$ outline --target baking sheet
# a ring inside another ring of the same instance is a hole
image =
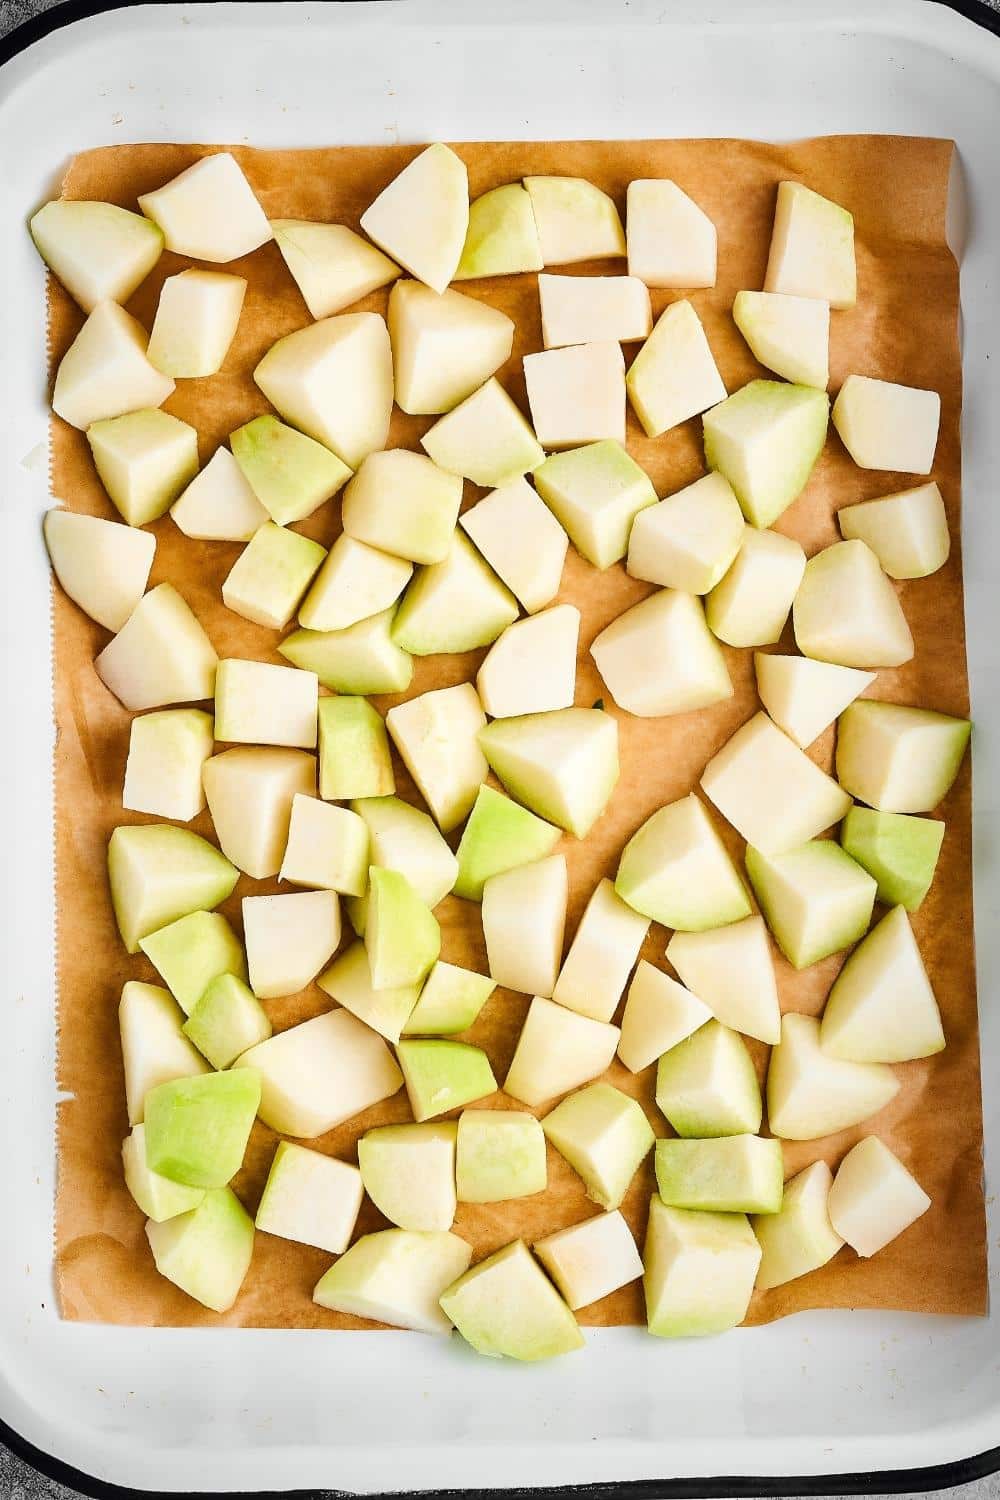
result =
[[[203,1309],[155,1274],[137,1211],[121,1182],[120,1143],[126,1131],[116,1005],[125,978],[156,978],[144,957],[127,957],[117,938],[104,878],[104,847],[116,823],[145,820],[119,808],[129,717],[94,674],[91,661],[108,637],[57,591],[54,597],[60,1087],[73,1096],[60,1110],[56,1251],[60,1305],[65,1318],[133,1324],[364,1327],[313,1305],[309,1293],[331,1257],[261,1233],[241,1298],[222,1318]],[[856,217],[859,305],[831,320],[831,390],[852,370],[940,390],[943,416],[935,468],[957,539],[960,506],[958,275],[943,232],[952,146],[950,142],[872,136],[827,138],[782,148],[738,141],[476,144],[457,148],[469,166],[471,194],[531,172],[586,175],[623,203],[632,177],[671,176],[695,197],[719,228],[718,286],[691,294],[729,390],[760,373],[728,314],[736,290],[762,285],[776,182],[794,176],[849,207]],[[855,1140],[875,1129],[912,1169],[935,1201],[927,1215],[870,1263],[845,1252],[809,1278],[755,1298],[750,1321],[764,1321],[802,1308],[843,1306],[982,1313],[986,1294],[978,1047],[972,929],[970,784],[968,761],[941,812],[949,823],[936,883],[913,923],[940,1001],[949,1045],[939,1057],[899,1068],[904,1087],[880,1117],[828,1141],[785,1146],[787,1172],[821,1155],[834,1163]],[[561,595],[584,612],[576,702],[587,705],[602,696],[619,719],[623,775],[609,809],[583,845],[564,837],[571,878],[569,934],[596,880],[614,872],[621,844],[651,812],[693,788],[708,758],[755,709],[751,652],[727,651],[736,697],[712,710],[663,720],[638,720],[614,710],[586,651],[600,628],[651,590],[616,567],[599,575],[570,550]],[[268,407],[251,380],[253,366],[273,341],[309,318],[274,244],[231,266],[250,281],[241,327],[220,375],[181,383],[165,408],[198,427],[203,463],[234,428]],[[270,216],[328,219],[351,224],[417,148],[383,147],[263,152],[234,148]],[[913,662],[878,677],[870,694],[963,714],[969,710],[958,546],[934,578],[899,586],[917,648]],[[175,581],[205,625],[220,654],[275,660],[276,635],[224,610],[219,589],[240,547],[189,541],[166,519],[155,525],[159,545],[151,582]],[[531,1240],[594,1212],[575,1173],[551,1150],[547,1194],[486,1208],[461,1205],[455,1227],[484,1255],[519,1234]],[[109,148],[75,157],[64,183],[66,197],[107,199],[128,206],[211,148],[150,145]],[[907,486],[911,479],[855,469],[832,432],[806,492],[778,524],[812,552],[836,539],[835,508]],[[703,473],[698,420],[649,440],[630,416],[628,446],[663,495]],[[518,325],[514,354],[500,378],[524,406],[520,356],[541,346],[534,276],[467,283],[459,289],[506,309]],[[85,437],[53,418],[52,490],[75,510],[114,515],[91,464]],[[498,990],[468,1038],[485,1046],[502,1080],[528,1001]],[[444,958],[485,969],[479,909],[450,898],[440,907]],[[798,976],[777,957],[783,1009],[818,1012],[840,963],[835,957]],[[403,1093],[314,1144],[348,1160],[365,1128],[409,1117]],[[408,696],[470,677],[483,653],[418,661]],[[236,1188],[252,1212],[265,1179],[275,1137],[258,1123]],[[57,362],[83,320],[75,303],[54,283],[50,290],[50,355]],[[642,1322],[641,1288],[635,1283],[582,1314],[581,1322]],[[316,989],[266,1006],[277,1030],[325,1010],[329,1001]],[[187,263],[167,253],[128,306],[149,327],[162,279]],[[667,1133],[653,1102],[654,1069],[636,1078],[615,1065],[610,1080],[640,1098],[659,1134]],[[652,1179],[651,1161],[634,1181],[623,1209],[640,1238]],[[336,500],[297,528],[328,544],[340,529]],[[413,446],[431,421],[395,412],[389,444]],[[238,926],[241,895],[278,886],[242,879],[224,910]],[[665,930],[653,926],[643,956],[664,967]],[[381,1226],[379,1214],[366,1203],[358,1232]],[[811,752],[829,767],[832,731]],[[397,760],[397,790],[420,802]],[[653,292],[654,314],[681,293]],[[385,291],[358,305],[384,310]],[[621,261],[577,269],[624,270]],[[206,814],[191,826],[211,833]],[[466,506],[482,493],[466,485]]]

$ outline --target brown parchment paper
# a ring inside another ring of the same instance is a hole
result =
[[[958,270],[944,239],[951,142],[897,137],[839,137],[779,147],[734,140],[462,145],[472,195],[530,172],[586,175],[624,205],[627,183],[637,177],[670,176],[695,197],[719,228],[718,284],[691,294],[730,392],[761,373],[729,316],[736,291],[762,286],[777,182],[797,178],[852,209],[857,224],[858,305],[831,318],[831,392],[852,370],[940,391],[942,416],[934,473],[945,497],[954,541],[950,563],[932,578],[898,586],[917,649],[911,664],[879,674],[870,694],[965,715],[968,709],[960,546]],[[57,839],[59,1086],[73,1097],[60,1106],[55,1251],[60,1306],[67,1319],[144,1325],[366,1326],[317,1308],[310,1295],[330,1256],[262,1233],[239,1301],[223,1318],[206,1311],[155,1273],[138,1211],[123,1184],[119,1152],[127,1130],[116,1009],[124,980],[157,978],[146,959],[124,954],[112,917],[105,876],[105,842],[116,823],[146,821],[120,809],[130,717],[98,680],[91,661],[108,637],[57,590],[54,598]],[[942,810],[948,825],[936,882],[913,923],[944,1015],[948,1046],[940,1056],[898,1068],[903,1088],[880,1117],[825,1141],[784,1146],[788,1174],[822,1155],[834,1165],[855,1141],[874,1129],[911,1168],[934,1200],[930,1212],[878,1256],[866,1263],[845,1248],[825,1269],[754,1299],[750,1321],[766,1321],[807,1307],[867,1307],[977,1314],[986,1310],[986,1274],[979,1066],[972,921],[969,760]],[[617,566],[598,574],[570,548],[560,597],[583,610],[576,703],[604,700],[619,721],[622,775],[611,805],[585,842],[562,839],[572,881],[567,939],[595,882],[614,871],[623,842],[653,810],[695,788],[706,761],[756,709],[751,651],[726,650],[736,691],[733,701],[696,714],[644,721],[615,710],[587,651],[601,627],[652,590]],[[198,428],[203,463],[235,427],[268,408],[251,371],[272,342],[310,319],[274,243],[230,267],[250,281],[239,332],[220,375],[181,382],[165,408]],[[234,149],[269,215],[357,223],[361,213],[417,148],[386,146],[303,151]],[[190,541],[166,517],[154,526],[158,545],[151,582],[174,581],[204,623],[220,654],[277,661],[277,635],[225,610],[219,591],[240,547]],[[489,1207],[460,1206],[455,1226],[481,1257],[520,1234],[530,1241],[594,1212],[575,1173],[550,1149],[547,1193]],[[826,448],[803,495],[777,524],[812,553],[837,539],[836,508],[908,486],[913,478],[855,468],[831,427]],[[213,148],[142,144],[90,151],[74,158],[63,194],[127,205]],[[663,495],[696,479],[704,470],[699,419],[650,441],[629,414],[628,446]],[[504,308],[517,324],[515,349],[500,378],[524,407],[521,355],[542,346],[534,275],[463,284],[462,292]],[[53,419],[52,493],[74,510],[113,517],[82,434]],[[485,1047],[502,1081],[529,1000],[497,990],[468,1039]],[[450,898],[440,908],[444,958],[485,970],[479,908]],[[842,959],[834,957],[797,976],[776,953],[783,1009],[818,1013]],[[409,1118],[403,1092],[313,1144],[352,1162],[358,1135],[373,1125]],[[418,661],[408,697],[474,675],[482,653]],[[236,1190],[253,1213],[267,1172],[276,1137],[258,1122]],[[81,313],[56,283],[49,304],[52,368],[81,326]],[[584,1311],[585,1323],[620,1324],[644,1320],[640,1282]],[[330,1003],[317,988],[267,1006],[277,1030],[322,1012]],[[654,1069],[635,1077],[616,1063],[607,1076],[641,1101],[658,1134],[670,1134],[654,1105]],[[128,306],[149,328],[162,280],[186,263],[167,253]],[[651,1158],[633,1183],[623,1209],[641,1242],[653,1178]],[[299,528],[328,545],[341,528],[336,499]],[[389,444],[413,446],[431,421],[395,412]],[[264,886],[243,878],[223,909],[239,930],[241,896]],[[643,955],[663,968],[666,931],[653,925]],[[810,752],[823,767],[831,766],[832,730]],[[420,804],[408,774],[396,761],[398,792]],[[359,1233],[384,1222],[366,1203]],[[653,291],[654,313],[683,293]],[[726,829],[732,853],[742,857],[742,841]],[[624,271],[621,261],[578,270]],[[385,310],[385,291],[361,305]],[[207,813],[191,826],[211,837]],[[790,629],[776,650],[794,649]],[[754,1044],[763,1074],[767,1048]],[[480,495],[467,484],[466,507]]]

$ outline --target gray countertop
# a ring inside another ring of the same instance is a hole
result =
[[[37,1473],[19,1460],[0,1443],[0,1500],[79,1500],[78,1493]],[[0,0],[0,37],[24,21],[54,6],[58,0]],[[957,1500],[1000,1500],[1000,1474],[976,1483],[962,1486],[949,1491],[932,1492],[938,1494],[947,1494]],[[1000,0],[986,0],[995,9],[1000,10]],[[905,1464],[905,1455],[900,1455],[900,1462]]]

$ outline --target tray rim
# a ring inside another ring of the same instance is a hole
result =
[[[668,1500],[720,1500],[724,1497],[814,1496],[917,1493],[938,1490],[978,1481],[1000,1472],[999,1445],[963,1459],[916,1467],[816,1475],[713,1476],[647,1480],[609,1481],[570,1486],[520,1487],[507,1491],[512,1500]],[[90,1475],[27,1440],[0,1416],[0,1442],[31,1470],[95,1500],[339,1500],[356,1492],[310,1489],[224,1492],[166,1492],[122,1486]],[[151,5],[205,9],[224,0],[63,0],[14,28],[0,39],[0,68],[40,41],[79,21]],[[1000,39],[1000,11],[993,10],[984,0],[920,0],[953,12]],[[495,1489],[455,1488],[371,1494],[366,1500],[391,1500],[394,1493],[417,1500],[495,1500]],[[369,0],[331,0],[337,4],[364,5]]]

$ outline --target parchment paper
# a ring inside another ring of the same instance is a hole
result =
[[[633,177],[671,176],[698,201],[719,228],[718,285],[691,294],[730,392],[761,373],[729,315],[736,291],[762,286],[777,181],[798,178],[851,209],[857,225],[858,306],[832,315],[831,392],[852,370],[940,391],[943,414],[934,473],[944,494],[955,544],[948,565],[932,578],[899,586],[917,649],[911,664],[880,673],[870,695],[968,713],[960,547],[958,270],[944,240],[950,141],[844,136],[780,147],[737,141],[464,145],[472,195],[530,172],[586,175],[623,203]],[[223,1318],[206,1311],[156,1274],[136,1209],[123,1184],[119,1152],[127,1129],[117,1024],[117,1000],[126,978],[156,979],[145,958],[125,955],[114,925],[105,876],[105,842],[116,823],[146,821],[120,809],[130,717],[98,680],[91,661],[108,637],[57,590],[54,598],[59,1030],[58,1086],[74,1097],[60,1107],[56,1261],[61,1310],[67,1319],[145,1325],[365,1326],[314,1306],[310,1293],[330,1255],[260,1233],[241,1297]],[[863,1135],[876,1131],[915,1173],[934,1201],[926,1216],[870,1262],[845,1249],[824,1270],[754,1299],[750,1321],[763,1322],[806,1307],[868,1307],[978,1314],[985,1310],[986,1286],[980,1092],[971,895],[970,777],[968,759],[942,811],[948,827],[935,885],[913,922],[943,1013],[949,1046],[940,1056],[898,1068],[904,1087],[882,1115],[832,1139],[784,1147],[787,1173],[822,1155],[833,1164]],[[583,610],[576,703],[589,706],[602,697],[620,722],[622,776],[609,809],[584,843],[562,839],[572,879],[567,941],[596,881],[614,872],[622,843],[652,811],[694,788],[706,761],[756,709],[751,651],[726,650],[737,694],[731,702],[691,715],[646,721],[616,712],[587,651],[598,630],[651,590],[616,566],[599,574],[570,549],[560,597]],[[221,374],[180,383],[165,409],[196,426],[204,463],[235,427],[268,408],[250,374],[273,340],[310,320],[274,243],[229,268],[250,280],[239,332]],[[416,150],[392,147],[267,152],[233,147],[268,214],[351,224]],[[190,541],[166,517],[154,526],[158,544],[151,582],[174,581],[205,625],[220,654],[277,661],[277,635],[225,610],[219,591],[240,547]],[[482,1256],[520,1234],[530,1241],[593,1213],[578,1176],[550,1149],[547,1193],[487,1208],[460,1206],[455,1228]],[[832,429],[806,491],[777,524],[813,552],[837,539],[836,508],[908,486],[914,479],[855,468]],[[65,197],[104,199],[127,206],[214,147],[115,146],[78,155],[64,180]],[[662,496],[704,472],[698,419],[650,441],[629,414],[628,444]],[[53,419],[52,493],[75,510],[117,518],[95,474],[84,436]],[[514,354],[500,378],[524,407],[521,355],[541,346],[535,277],[465,283],[462,292],[506,309],[518,324]],[[498,990],[468,1038],[485,1047],[502,1081],[529,1000]],[[450,897],[440,909],[445,959],[486,970],[479,908]],[[776,954],[783,1009],[818,1013],[841,961],[836,956],[797,976]],[[353,1162],[357,1135],[373,1125],[409,1118],[403,1093],[311,1145]],[[274,1134],[258,1123],[236,1189],[253,1213],[274,1151]],[[418,661],[409,696],[471,677],[483,653]],[[81,313],[56,283],[49,289],[52,368],[80,327]],[[644,1320],[640,1282],[584,1311],[584,1323],[617,1324]],[[266,1006],[277,1030],[319,1013],[331,1003],[317,988]],[[654,1068],[635,1078],[616,1063],[608,1077],[642,1102],[659,1135],[670,1133],[654,1105]],[[186,263],[167,253],[128,306],[149,328],[162,280]],[[641,1242],[653,1178],[651,1158],[633,1183],[623,1209]],[[299,528],[329,545],[341,527],[335,500]],[[389,445],[413,445],[431,422],[395,412]],[[665,968],[666,930],[653,925],[643,956]],[[240,927],[240,897],[263,887],[243,877],[223,911]],[[397,790],[419,804],[412,782],[397,759]],[[381,1227],[381,1217],[366,1203],[358,1232]],[[810,752],[829,768],[832,730]],[[682,293],[654,291],[654,314]],[[622,261],[578,269],[623,272]],[[361,305],[384,311],[385,291]],[[742,857],[741,840],[727,829],[733,855]],[[212,836],[205,814],[191,826]],[[776,650],[794,649],[790,629]],[[466,507],[480,495],[467,484]]]

